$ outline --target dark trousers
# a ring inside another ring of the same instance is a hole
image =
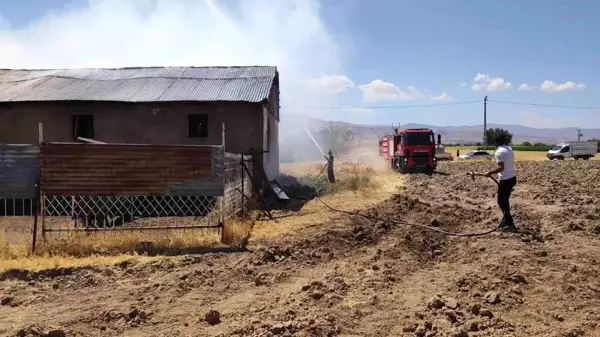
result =
[[[327,170],[328,178],[331,183],[335,183],[335,179],[333,165],[333,161],[330,161],[328,164]]]
[[[510,211],[510,201],[509,203],[510,196],[517,182],[516,177],[508,179],[499,181],[497,201],[500,208],[503,214],[503,217],[501,223],[505,225],[514,226],[514,221],[512,215]]]

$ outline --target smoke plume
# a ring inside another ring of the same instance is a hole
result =
[[[312,113],[296,106],[303,105],[339,105],[335,96],[315,89],[307,84],[312,77],[342,73],[345,54],[333,34],[325,25],[319,0],[234,0],[230,1],[202,0],[90,0],[83,6],[71,6],[55,9],[34,21],[23,26],[0,16],[0,64],[2,68],[53,68],[171,66],[221,66],[276,65],[280,73],[282,120],[283,125],[289,113]],[[286,138],[288,129],[284,124],[280,131],[280,139]],[[319,112],[323,119],[328,119],[327,110]]]

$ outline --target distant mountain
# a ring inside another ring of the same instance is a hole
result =
[[[379,135],[388,134],[392,133],[392,125],[367,125],[355,124],[339,121],[328,121],[304,115],[294,115],[291,114],[282,116],[280,124],[280,141],[286,143],[286,138],[293,137],[306,132],[302,127],[305,126],[311,131],[316,131],[332,122],[343,127],[351,130],[357,139],[366,140],[373,139],[377,139]],[[577,136],[577,128],[572,127],[566,128],[535,128],[518,125],[488,124],[487,128],[500,128],[505,129],[513,134],[513,142],[518,143],[528,141],[533,143],[538,142],[553,144],[563,141],[574,140]],[[464,126],[436,126],[410,123],[399,126],[399,128],[430,128],[436,133],[441,134],[443,143],[453,143],[470,144],[481,141],[483,130],[483,125]],[[582,129],[583,139],[600,138],[600,129]]]

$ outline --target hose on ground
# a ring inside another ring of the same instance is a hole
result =
[[[463,233],[447,231],[439,228],[420,224],[410,223],[403,221],[382,218],[368,215],[357,212],[342,210],[331,206],[321,199],[317,190],[313,196],[327,208],[333,211],[351,216],[359,216],[369,220],[386,222],[395,225],[395,227],[406,226],[418,227],[450,236],[465,237],[475,237],[488,235],[496,231],[500,228],[500,224],[499,224],[493,228],[483,232],[471,233]],[[472,172],[467,172],[468,175],[475,179],[475,176],[486,176],[484,175]],[[492,177],[487,177],[493,180],[498,185],[498,181]],[[326,164],[319,175],[323,172],[327,164]]]

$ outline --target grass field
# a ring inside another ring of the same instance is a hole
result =
[[[542,151],[515,151],[515,160],[520,161],[547,161],[546,154],[548,152]],[[477,149],[476,145],[471,147],[446,147],[444,151],[451,153],[456,161],[456,153],[458,149],[461,155],[466,153],[470,151],[476,150]],[[597,154],[594,159],[596,160],[600,159],[600,158]],[[493,153],[490,149],[488,152]]]

